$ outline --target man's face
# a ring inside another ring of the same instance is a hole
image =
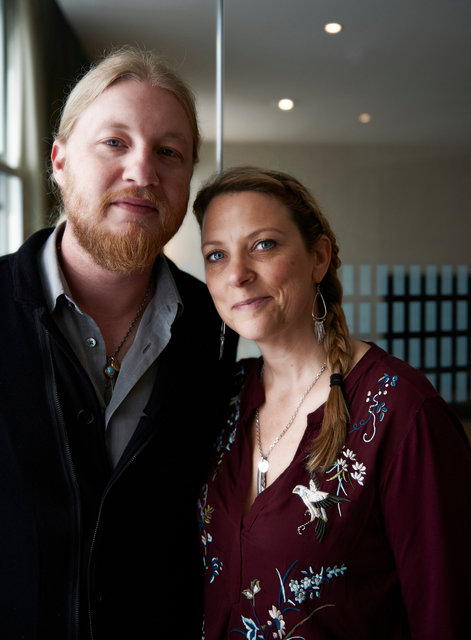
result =
[[[192,168],[193,137],[188,118],[176,97],[169,91],[145,82],[122,80],[109,87],[79,116],[66,143],[54,142],[52,160],[55,179],[60,186],[68,222],[78,243],[87,250],[97,263],[110,270],[130,273],[150,265],[163,246],[178,230],[186,212]]]

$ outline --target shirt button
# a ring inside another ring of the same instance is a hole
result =
[[[89,348],[93,348],[96,346],[97,342],[95,338],[91,337],[90,337],[86,339],[86,343]]]
[[[92,424],[94,421],[94,414],[90,411],[85,409],[81,409],[83,410],[78,411],[77,418],[78,422],[84,424]]]

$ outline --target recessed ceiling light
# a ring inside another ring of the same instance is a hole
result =
[[[342,29],[342,25],[338,23],[329,23],[324,26],[324,30],[328,33],[331,34],[335,34],[339,33]]]
[[[287,111],[293,109],[294,105],[294,101],[288,98],[283,98],[278,101],[278,107],[280,110]]]
[[[372,117],[371,114],[367,113],[363,113],[358,116],[358,120],[363,124],[367,124],[371,122]]]

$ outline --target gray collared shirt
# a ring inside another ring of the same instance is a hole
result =
[[[56,242],[63,229],[59,226],[49,237],[39,255],[39,267],[47,304],[53,318],[71,346],[93,385],[104,414],[107,446],[111,464],[115,467],[134,431],[150,396],[158,364],[158,357],[170,340],[172,324],[183,308],[182,302],[167,263],[162,254],[158,256],[154,270],[156,287],[155,292],[141,319],[132,345],[122,360],[120,370],[110,402],[106,405],[104,395],[106,382],[104,372],[107,354],[104,341],[99,328],[93,319],[82,312],[73,300],[57,257]]]

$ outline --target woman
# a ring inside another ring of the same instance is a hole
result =
[[[217,444],[218,459],[200,498],[199,509],[206,574],[206,608],[204,636],[205,640],[277,638],[374,640],[388,638],[455,639],[469,636],[470,571],[468,527],[470,523],[471,452],[460,423],[431,385],[418,371],[376,347],[350,338],[341,304],[342,292],[337,273],[340,263],[336,238],[309,192],[295,179],[285,174],[248,167],[228,170],[209,182],[199,193],[193,208],[200,224],[207,284],[223,322],[258,345],[262,357],[239,362],[230,412]]]

